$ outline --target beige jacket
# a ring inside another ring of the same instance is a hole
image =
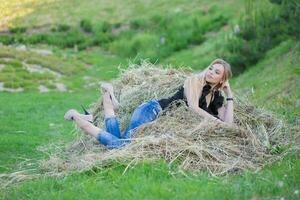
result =
[[[202,90],[205,84],[206,84],[205,77],[206,70],[198,74],[193,75],[187,78],[184,83],[184,94],[187,100],[188,104],[189,107],[193,109],[198,109],[199,107],[199,99],[202,93]],[[210,102],[211,101],[213,97],[212,96],[214,92],[213,91],[215,90],[211,90],[211,91],[206,97],[207,106],[209,106]]]

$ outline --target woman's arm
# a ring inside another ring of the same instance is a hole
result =
[[[233,100],[228,100],[226,105],[221,107],[218,111],[219,115],[218,115],[221,120],[227,123],[233,123]],[[223,89],[224,92],[226,96],[226,98],[228,98],[232,99],[233,97],[230,87],[228,82],[224,84]]]
[[[192,107],[191,109],[193,110],[201,116],[207,119],[215,121],[221,123],[223,123],[221,120],[215,117],[199,107]]]
[[[229,123],[233,123],[233,101],[231,100],[226,102],[228,103],[227,104],[218,109],[218,117],[224,122]]]

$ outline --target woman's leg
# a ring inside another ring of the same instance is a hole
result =
[[[157,100],[151,100],[147,102],[142,104],[135,109],[133,113],[128,127],[124,133],[124,138],[126,139],[131,138],[132,133],[140,126],[147,123],[154,121],[158,116],[162,109]]]
[[[106,131],[110,133],[118,138],[121,138],[121,132],[119,128],[119,123],[116,116],[114,111],[114,107],[111,99],[110,96],[109,92],[103,90],[103,104],[105,119],[105,125]]]
[[[99,128],[94,125],[90,122],[89,123],[91,117],[80,114],[79,112],[73,109],[72,109],[68,111],[67,111],[64,117],[67,120],[72,120],[76,123],[78,127],[84,131],[86,133],[94,137],[98,137],[97,136],[102,129]],[[105,115],[106,120],[107,119],[116,117],[114,112],[112,103],[108,92],[104,92],[103,97],[103,103]],[[111,128],[112,130],[111,126],[108,128]]]
[[[110,93],[108,91],[104,90],[103,91],[103,105],[105,118],[108,118],[115,117],[114,107],[112,103],[112,101],[110,97]]]
[[[118,148],[124,145],[129,141],[122,139],[121,139],[113,134],[110,133],[93,125],[93,124],[86,120],[82,118],[80,113],[73,109],[70,109],[65,115],[65,119],[68,120],[72,120],[76,123],[79,128],[89,135],[90,135],[96,138],[99,142],[100,143],[112,149],[113,148]],[[120,127],[115,125],[117,124],[111,124],[111,126],[114,126],[118,128]],[[116,130],[116,128],[113,129]]]
[[[108,92],[110,96],[111,102],[113,106],[113,107],[116,111],[118,109],[120,104],[119,103],[114,94],[114,90],[112,84],[106,82],[102,82],[100,87],[101,87],[103,93],[106,92]]]
[[[98,137],[97,136],[101,130],[101,129],[95,126],[90,122],[82,117],[82,115],[77,111],[73,109],[67,111],[64,117],[67,120],[72,120],[76,123],[78,127],[84,131],[86,133],[94,137]]]

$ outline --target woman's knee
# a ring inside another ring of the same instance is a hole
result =
[[[108,148],[118,148],[128,143],[130,141],[128,140],[121,139],[105,131],[101,131],[101,133],[100,131],[97,137],[97,141],[98,139],[99,143],[104,145]]]

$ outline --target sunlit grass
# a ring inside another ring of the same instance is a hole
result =
[[[50,89],[56,88],[55,83],[60,82],[63,80],[61,78],[72,76],[78,74],[83,71],[85,71],[85,64],[75,59],[66,59],[62,58],[52,55],[41,55],[37,53],[30,51],[19,50],[15,48],[11,47],[0,47],[0,63],[3,67],[0,74],[0,80],[4,85],[5,88],[15,88],[13,89],[21,88],[27,91],[38,91],[39,85],[43,85]],[[25,68],[27,65],[36,66],[38,70],[32,72]],[[42,71],[47,70],[49,71]]]
[[[237,1],[233,0],[226,1],[226,4],[220,4],[220,0],[195,0],[191,1],[187,0],[175,0],[170,3],[170,0],[152,1],[128,0],[127,1],[119,0],[75,0],[71,1],[57,0],[47,0],[47,2],[43,1],[43,4],[38,5],[30,15],[18,19],[13,22],[15,25],[32,26],[37,26],[47,24],[55,24],[59,23],[70,24],[78,24],[83,19],[90,19],[94,22],[101,21],[107,21],[113,23],[122,23],[130,21],[130,20],[141,16],[146,17],[157,15],[163,13],[167,15],[178,12],[188,13],[199,12],[208,12],[209,9],[219,8],[223,10],[223,13],[228,13],[233,16],[242,11],[242,9],[244,0]]]
[[[66,75],[62,80],[73,91],[66,93],[53,92],[42,94],[35,92],[27,92],[18,94],[0,93],[0,159],[0,172],[13,172],[17,167],[18,163],[27,159],[40,159],[48,156],[38,151],[36,147],[52,142],[59,143],[74,139],[72,123],[63,120],[63,113],[71,107],[80,110],[80,104],[87,106],[97,100],[99,96],[97,82],[101,80],[108,80],[118,77],[118,65],[127,66],[128,60],[112,54],[106,51],[101,47],[97,47],[78,52],[74,48],[62,49],[55,47],[48,47],[53,50],[53,56],[43,57],[32,52],[20,52],[12,48],[0,47],[0,57],[14,58],[13,62],[1,61],[10,67],[4,67],[0,73],[0,81],[9,82],[13,88],[22,85],[36,88],[40,80],[52,79],[49,76],[42,77],[29,76],[19,66],[22,61],[28,61],[32,63],[39,64]],[[26,181],[16,186],[0,191],[0,199],[125,199],[277,199],[299,199],[300,172],[299,151],[294,154],[258,172],[244,172],[238,175],[232,175],[216,178],[200,172],[197,176],[186,176],[182,173],[174,174],[168,165],[163,162],[151,163],[142,163],[135,167],[130,169],[123,175],[126,166],[116,164],[97,172],[76,173],[66,177],[56,178],[44,177],[36,180]],[[191,15],[196,12],[207,13],[214,10],[224,13],[233,20],[237,20],[238,13],[243,12],[243,1],[230,0],[223,4],[216,0],[196,0],[192,1],[182,0],[143,1],[133,0],[124,1],[120,0],[65,0],[47,0],[43,1],[31,0],[0,0],[0,32],[4,28],[21,26],[30,27],[53,24],[61,24],[78,25],[82,19],[89,19],[94,23],[101,21],[126,24],[142,16],[145,19],[162,14],[167,15],[179,13],[186,13]],[[267,54],[265,58],[243,74],[231,80],[232,90],[247,93],[255,105],[271,110],[295,125],[300,116],[299,103],[300,95],[298,87],[300,78],[299,63],[300,54],[299,43],[292,39],[281,44]],[[204,43],[174,53],[161,63],[176,66],[187,66],[197,70],[202,69],[216,57],[225,40],[224,34],[230,27],[226,26],[215,32],[210,32]]]
[[[42,3],[52,2],[55,0],[45,0],[41,1],[37,0],[0,0],[0,11],[1,9],[0,16],[0,31],[6,30],[9,28],[15,27],[13,21],[18,18],[22,18],[30,14],[34,11],[36,7]]]

